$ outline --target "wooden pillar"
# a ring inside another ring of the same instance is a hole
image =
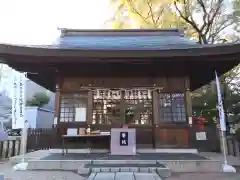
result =
[[[153,105],[153,124],[155,125],[159,124],[159,104],[158,95],[158,91],[154,90],[152,93],[152,97],[153,101],[152,99]]]
[[[88,93],[87,111],[87,124],[92,124],[93,118],[93,93],[94,92],[90,91]]]
[[[185,94],[184,98],[185,96],[185,107],[186,119],[186,123],[189,124],[189,117],[192,117],[192,101],[191,97],[190,84],[189,77],[185,77],[184,80],[184,90],[185,88],[184,92],[185,90],[184,96]],[[187,138],[186,141],[188,146],[192,146],[189,144],[192,142],[189,142],[189,135],[190,135],[187,130],[188,135],[185,137]]]
[[[126,106],[127,108],[126,104],[127,105],[124,98],[125,94],[125,91],[121,91],[121,95],[120,106],[120,122],[122,127],[124,124],[127,124],[126,119]]]
[[[159,118],[159,103],[158,92],[159,91],[155,90],[152,92],[152,96],[153,110],[153,114],[152,129],[152,134],[153,148],[156,148],[156,141],[157,139],[156,134],[157,136],[156,130],[158,130]]]
[[[56,87],[55,98],[55,117],[57,117],[57,119],[58,123],[57,121],[58,125],[60,121],[60,92],[61,82],[61,78],[59,73],[57,70],[56,75],[56,79],[55,83],[56,81],[56,85],[55,89]]]
[[[189,77],[185,77],[184,83],[185,89],[185,103],[186,117],[188,122],[188,118],[191,117],[192,117],[192,102],[191,95],[190,86],[190,82]]]

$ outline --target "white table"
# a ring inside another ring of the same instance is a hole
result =
[[[68,149],[66,147],[66,140],[70,139],[81,138],[88,138],[90,139],[92,137],[110,137],[111,135],[111,133],[109,132],[102,132],[98,134],[89,134],[77,135],[71,134],[73,135],[69,134],[71,135],[62,135],[62,153],[63,155],[68,153]],[[87,142],[90,146],[90,142],[89,141],[91,140],[87,140]]]

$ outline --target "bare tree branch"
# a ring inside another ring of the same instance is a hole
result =
[[[162,8],[159,12],[158,10],[156,22],[158,28],[160,24],[159,20],[160,22],[160,18],[163,13],[165,9],[166,8]]]
[[[204,33],[202,34],[206,35],[209,31],[210,27],[213,22],[215,18],[219,12],[223,2],[223,0],[219,0],[217,7],[214,13],[213,14],[211,19],[210,17],[210,20],[208,22],[207,27]],[[215,8],[211,9],[212,10]]]
[[[180,9],[179,9],[176,1],[174,1],[174,5],[181,18],[182,18],[188,23],[198,32],[200,32],[198,28],[196,23],[192,21],[190,21],[188,16],[184,16]],[[185,0],[183,1],[186,2]]]
[[[149,18],[143,16],[140,12],[138,12],[133,3],[132,0],[128,0],[128,2],[131,7],[131,11],[140,17],[141,17],[141,18],[146,24],[150,24],[149,23],[147,19]]]
[[[156,23],[153,12],[152,7],[152,5],[150,1],[148,0],[147,1],[147,2],[151,16],[151,18],[155,27],[156,28],[157,28]]]
[[[207,23],[208,12],[207,11],[205,5],[202,0],[197,0],[197,1],[201,7],[203,11],[204,15],[203,13],[203,24],[201,28],[200,29],[201,33],[205,27],[206,27]]]

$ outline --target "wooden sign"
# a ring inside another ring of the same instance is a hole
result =
[[[123,88],[142,87],[153,87],[155,86],[160,87],[164,87],[165,82],[163,78],[134,78],[128,77],[130,78],[64,78],[64,81],[62,87],[63,90],[80,90],[82,86],[83,87],[87,87],[92,88],[90,87],[118,88]]]
[[[120,146],[128,146],[128,132],[120,132]]]

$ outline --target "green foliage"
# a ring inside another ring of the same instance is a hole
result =
[[[34,98],[32,98],[28,100],[27,101],[26,105],[29,106],[34,106],[41,107],[49,103],[50,98],[47,96],[46,92],[37,92],[39,93],[35,93],[33,97]]]
[[[222,96],[226,117],[227,115],[227,120],[234,123],[234,124],[239,123],[240,119],[240,95],[239,90],[240,86],[239,81],[239,66],[238,66],[232,70],[221,77],[220,78],[220,83],[222,92]],[[217,101],[217,95],[216,84],[215,82],[211,82],[211,83],[193,92],[192,97],[192,101],[193,115],[196,116],[202,116],[206,118],[210,121],[214,120],[214,119],[218,118]]]

